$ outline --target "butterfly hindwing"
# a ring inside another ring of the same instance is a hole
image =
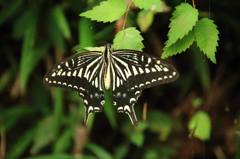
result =
[[[88,119],[89,115],[92,113],[98,112],[102,112],[104,103],[105,103],[104,93],[105,92],[101,91],[95,87],[90,87],[89,90],[87,90],[84,96],[83,100],[85,108],[86,108],[85,113],[86,113],[84,122],[86,126]]]
[[[138,97],[141,95],[141,90],[137,90],[131,91],[128,90],[125,85],[121,84],[120,86],[116,87],[116,89],[114,89],[112,93],[113,93],[113,105],[116,106],[117,111],[120,112],[128,114],[129,117],[131,121],[134,126],[137,126],[137,120],[134,109],[134,106],[137,102]]]

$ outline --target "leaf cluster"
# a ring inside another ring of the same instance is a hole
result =
[[[165,42],[166,46],[164,48],[164,52],[162,56],[162,58],[164,58],[180,53],[184,51],[191,46],[194,41],[196,41],[197,45],[204,54],[214,63],[216,63],[215,55],[216,51],[216,48],[218,45],[217,41],[219,40],[218,36],[219,32],[218,33],[217,27],[213,22],[213,21],[207,18],[204,18],[200,20],[198,20],[198,10],[186,3],[182,3],[181,5],[177,6],[175,11],[173,13],[173,17],[169,20],[171,20],[170,26],[169,24],[170,29],[168,35],[169,39]]]

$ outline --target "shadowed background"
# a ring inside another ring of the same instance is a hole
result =
[[[27,158],[36,159],[59,158],[69,159],[81,157],[88,159],[102,158],[106,159],[111,158],[118,159],[127,158],[160,159],[199,158],[214,159],[236,159],[240,158],[240,127],[240,114],[239,110],[240,98],[240,31],[239,12],[240,2],[236,0],[213,0],[209,1],[199,0],[195,2],[200,13],[199,18],[208,17],[213,20],[218,27],[220,40],[216,55],[217,64],[211,63],[199,50],[194,44],[185,52],[167,59],[171,63],[177,68],[181,77],[173,83],[157,86],[144,90],[135,107],[139,123],[139,127],[133,127],[126,114],[117,114],[115,108],[110,104],[106,105],[103,113],[99,113],[90,116],[90,120],[87,129],[83,125],[85,110],[81,101],[76,92],[55,88],[50,88],[42,84],[42,79],[46,71],[50,69],[52,65],[66,57],[72,55],[79,47],[94,46],[101,46],[112,42],[115,34],[123,22],[123,18],[113,24],[107,23],[93,22],[77,15],[99,4],[100,1],[68,0],[45,0],[39,1],[11,0],[9,1],[0,1],[0,90],[0,128],[1,132],[0,149],[0,158]],[[164,4],[165,12],[155,14],[153,23],[147,31],[143,34],[145,47],[144,52],[160,57],[164,43],[167,39],[169,20],[174,7],[180,4],[180,0],[171,0]],[[199,110],[205,111],[209,114],[212,123],[211,138],[207,141],[202,141],[192,136],[188,129],[189,120]],[[127,19],[127,26],[133,26],[138,27],[136,21],[138,9],[132,6]],[[143,105],[147,105],[147,122],[142,122]]]

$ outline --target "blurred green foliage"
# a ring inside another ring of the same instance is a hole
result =
[[[79,48],[94,46],[100,46],[112,41],[115,35],[115,24],[104,24],[91,21],[78,15],[99,4],[99,0],[88,1],[84,0],[37,0],[33,1],[21,0],[1,0],[0,5],[0,46],[1,50],[0,55],[0,131],[1,135],[0,146],[0,158],[13,159],[95,159],[99,158],[106,159],[140,158],[145,159],[163,159],[183,157],[218,156],[217,151],[212,151],[207,145],[201,150],[196,149],[204,143],[195,138],[189,138],[188,123],[199,110],[208,111],[212,119],[212,135],[209,142],[209,146],[219,147],[219,141],[223,141],[220,145],[221,149],[226,145],[225,140],[235,136],[237,140],[231,142],[232,149],[239,147],[239,114],[233,113],[239,111],[239,83],[238,85],[240,68],[238,63],[240,47],[236,45],[240,38],[237,16],[233,12],[219,14],[222,6],[231,12],[231,6],[240,6],[238,2],[234,5],[227,5],[223,2],[214,5],[217,7],[210,10],[217,15],[216,22],[220,30],[224,30],[217,57],[218,66],[210,64],[196,46],[192,46],[186,54],[170,59],[178,68],[181,76],[179,80],[174,83],[155,87],[144,91],[135,108],[139,121],[139,127],[133,127],[125,114],[117,114],[110,102],[105,107],[104,112],[91,115],[87,127],[82,126],[85,113],[85,109],[81,100],[76,93],[58,88],[49,88],[42,84],[42,79],[47,70],[55,63],[72,54]],[[146,52],[152,52],[160,56],[159,49],[166,39],[171,12],[167,11],[162,14],[155,14],[151,28],[143,34]],[[137,18],[140,10],[133,7],[129,14],[127,27],[138,27]],[[141,121],[142,107],[144,102],[148,102],[147,121]],[[227,157],[235,154],[236,159],[240,156],[238,152],[229,149],[224,151]],[[173,0],[165,4],[173,8],[181,2]],[[192,107],[192,100],[201,98],[200,106]],[[205,12],[206,3],[199,2],[199,6],[202,10],[201,17]],[[224,19],[231,22],[229,27],[225,26]],[[225,130],[231,131],[232,136],[227,135]],[[224,111],[226,107],[231,111]],[[225,52],[230,53],[226,57]]]

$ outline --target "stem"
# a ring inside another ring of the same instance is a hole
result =
[[[124,23],[122,29],[123,31],[125,29],[126,21],[128,13],[129,12],[132,1],[133,0],[130,0],[130,1],[127,8],[124,20]]]
[[[147,103],[144,103],[143,108],[143,115],[142,119],[145,123],[147,119],[145,118],[147,118],[146,113],[147,115]]]
[[[193,8],[197,8],[196,7],[194,0],[192,0],[192,1]]]

